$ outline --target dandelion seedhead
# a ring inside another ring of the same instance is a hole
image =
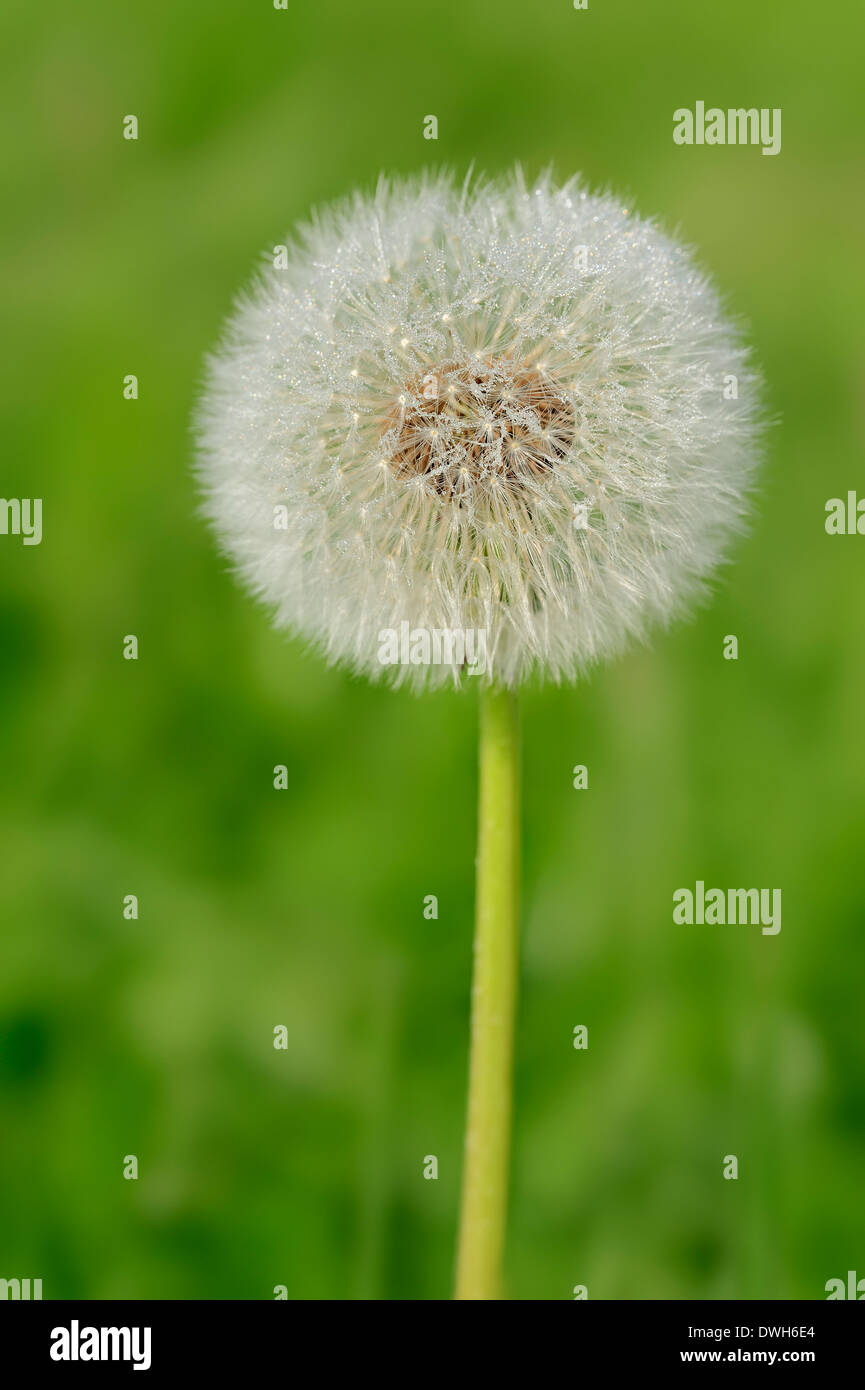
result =
[[[277,623],[311,638],[327,655],[371,676],[429,686],[460,679],[465,668],[456,646],[438,664],[381,664],[382,631],[485,632],[488,679],[513,687],[535,671],[555,679],[569,678],[687,608],[699,595],[743,515],[760,429],[759,383],[736,331],[687,251],[610,196],[589,194],[576,180],[557,188],[547,176],[529,187],[518,172],[500,181],[456,184],[446,174],[388,184],[322,214],[301,233],[282,268],[272,263],[233,315],[222,349],[213,357],[200,414],[200,472],[208,513],[242,578],[274,609]]]

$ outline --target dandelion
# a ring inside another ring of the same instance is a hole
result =
[[[199,417],[199,472],[208,513],[237,572],[284,626],[356,672],[418,689],[468,681],[473,672],[458,641],[402,662],[382,661],[382,633],[483,633],[477,931],[465,1169],[457,1286],[458,1297],[497,1297],[507,1179],[516,962],[518,823],[516,689],[530,677],[567,681],[682,613],[700,597],[741,523],[758,454],[761,400],[747,350],[688,251],[612,197],[545,177],[529,187],[519,172],[503,179],[457,184],[446,174],[388,183],[322,214],[300,232],[287,257],[269,264],[231,319],[222,347],[212,358]]]

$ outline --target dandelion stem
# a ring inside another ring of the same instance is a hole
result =
[[[517,988],[519,848],[519,749],[517,697],[504,689],[488,688],[481,692],[477,882],[468,1105],[455,1298],[462,1300],[491,1300],[500,1297],[502,1261],[505,1239],[512,1104],[512,1068],[514,1021]]]

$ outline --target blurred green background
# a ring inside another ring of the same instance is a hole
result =
[[[824,502],[864,483],[861,59],[865,20],[850,4],[644,2],[464,0],[417,6],[154,0],[147,6],[83,3],[11,6],[3,22],[4,218],[0,272],[6,325],[2,495],[44,498],[43,545],[0,536],[0,900],[0,1276],[43,1278],[45,1298],[270,1298],[281,1283],[291,1298],[431,1299],[450,1295],[463,1120],[472,915],[476,713],[474,691],[417,698],[359,684],[271,631],[265,614],[235,586],[197,514],[188,424],[205,354],[258,257],[316,204],[424,163],[585,173],[693,243],[752,336],[776,418],[753,529],[698,618],[571,689],[532,689],[524,699],[525,914],[508,1296],[567,1300],[578,1282],[595,1298],[823,1298],[826,1280],[865,1268],[862,836],[865,539],[825,535]],[[783,930],[673,926],[671,892],[700,878],[709,885],[782,887]],[[783,149],[675,147],[671,113],[695,103],[783,108]],[[120,658],[125,633],[140,638],[138,663]],[[572,790],[573,764],[589,765],[589,790]],[[721,659],[726,633],[740,638],[739,662]],[[127,113],[141,121],[137,144],[120,138]],[[123,920],[122,898],[140,896],[140,920]],[[125,374],[139,375],[140,400],[122,399]],[[123,1181],[124,1155],[138,1155],[140,1180]],[[424,115],[439,117],[438,143],[422,139]],[[276,763],[288,765],[290,790],[272,789]],[[739,1156],[738,1182],[720,1176],[728,1153]],[[426,1154],[439,1156],[439,1181],[422,1178]],[[571,1047],[578,1023],[589,1026],[589,1051]],[[424,920],[423,897],[439,896],[439,920]],[[276,1024],[288,1028],[288,1050],[271,1045]]]

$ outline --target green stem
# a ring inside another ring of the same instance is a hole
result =
[[[462,1300],[491,1300],[500,1297],[502,1259],[505,1239],[512,1105],[512,1056],[517,983],[519,851],[519,750],[517,700],[510,692],[492,688],[481,692],[480,719],[479,802],[476,912],[467,1121],[455,1298]]]

